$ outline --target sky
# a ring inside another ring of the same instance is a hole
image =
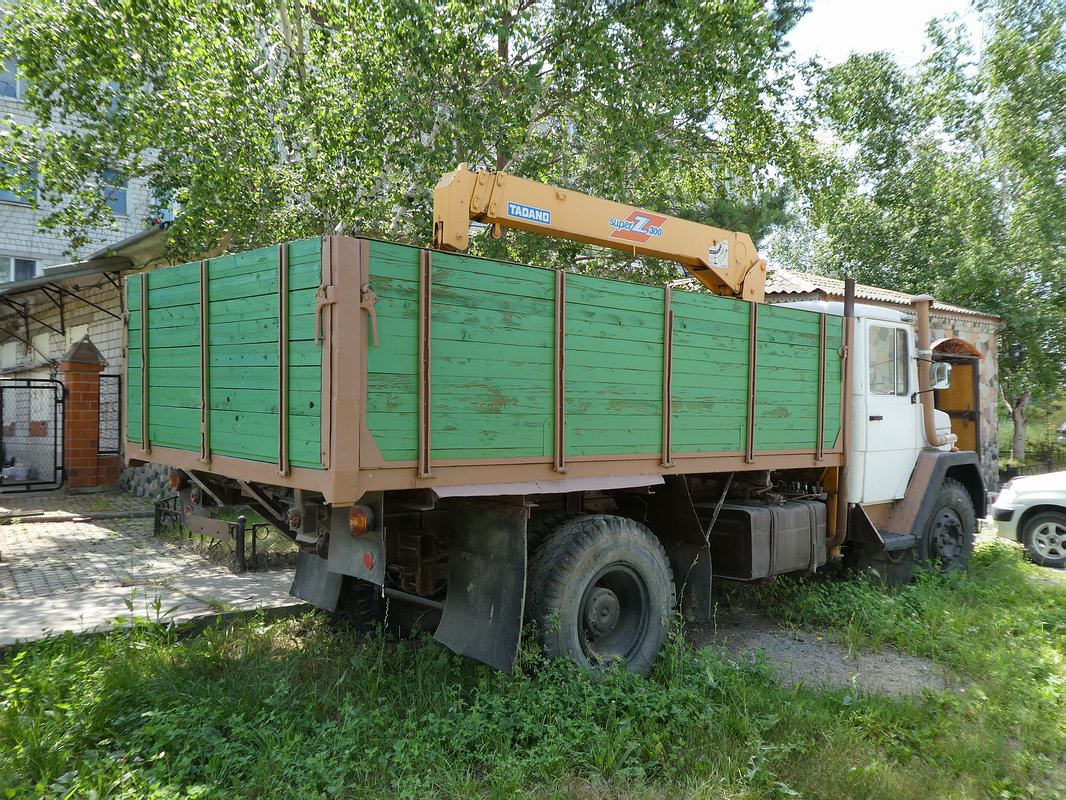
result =
[[[852,52],[891,51],[902,64],[912,66],[922,58],[926,24],[931,18],[956,13],[970,22],[971,31],[976,35],[977,17],[970,9],[970,0],[814,0],[812,10],[798,23],[789,40],[803,61],[818,55],[827,66],[843,61]]]

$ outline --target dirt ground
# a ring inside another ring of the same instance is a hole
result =
[[[721,648],[737,660],[768,660],[785,684],[800,683],[809,687],[857,688],[865,692],[898,695],[918,694],[925,689],[940,690],[957,688],[932,661],[891,650],[848,652],[848,648],[826,632],[783,628],[762,616],[747,610],[720,607],[713,622],[688,624],[685,631],[687,640],[695,646],[707,645]]]

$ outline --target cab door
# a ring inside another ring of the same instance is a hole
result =
[[[867,503],[885,502],[903,497],[920,448],[921,405],[912,402],[911,395],[917,390],[913,356],[913,332],[907,325],[871,319],[864,324],[866,360],[865,368],[864,417],[855,422],[865,429],[862,478],[862,502]]]

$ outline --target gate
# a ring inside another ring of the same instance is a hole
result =
[[[47,379],[0,379],[0,493],[46,491],[62,487],[64,480],[63,418],[64,404],[64,387],[60,381]]]

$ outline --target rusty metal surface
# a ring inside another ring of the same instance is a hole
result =
[[[525,598],[527,508],[523,504],[481,500],[457,501],[452,511],[449,575],[449,589],[440,623],[433,637],[457,653],[473,658],[508,673],[512,672],[520,640]]]

